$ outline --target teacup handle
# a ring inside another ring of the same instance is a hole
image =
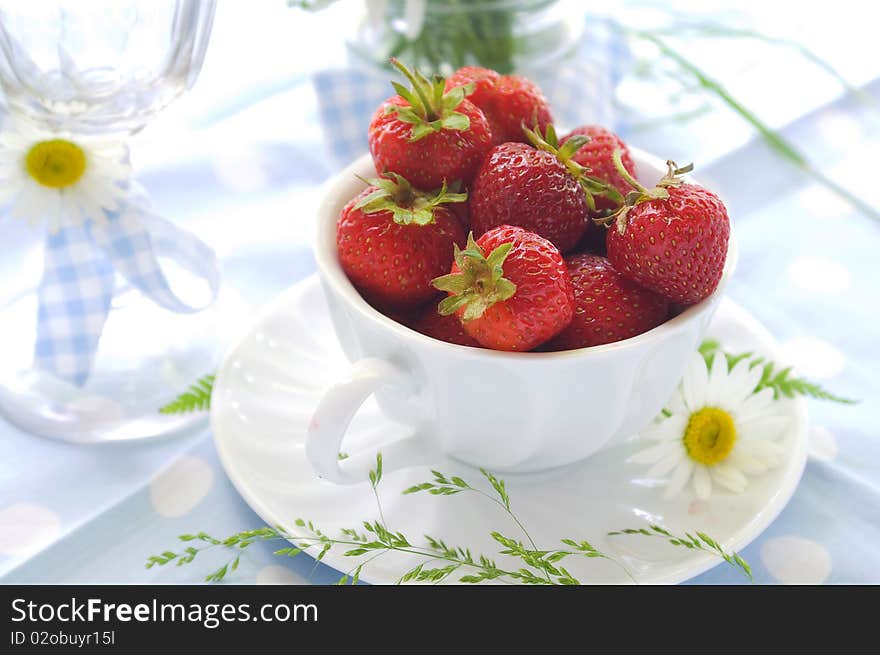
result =
[[[321,478],[337,484],[354,484],[368,480],[368,470],[375,465],[375,453],[368,456],[351,454],[342,467],[339,456],[345,435],[352,420],[364,402],[378,389],[388,385],[401,386],[412,383],[410,376],[386,360],[377,358],[366,358],[353,363],[346,379],[336,383],[326,391],[314,412],[307,431],[305,445],[306,455],[316,474]],[[424,462],[428,454],[421,439],[411,436],[382,446],[383,458],[397,468]]]

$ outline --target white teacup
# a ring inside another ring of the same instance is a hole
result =
[[[326,195],[319,211],[315,251],[318,269],[337,336],[352,366],[349,376],[329,388],[316,409],[306,439],[306,454],[317,475],[333,483],[363,482],[363,461],[374,461],[375,453],[352,453],[353,467],[337,458],[349,424],[364,401],[373,394],[386,417],[412,426],[412,437],[382,446],[382,451],[395,468],[429,461],[439,451],[466,463],[502,473],[539,471],[579,461],[619,438],[628,437],[646,426],[663,408],[683,374],[688,359],[702,339],[736,264],[736,242],[731,236],[724,273],[714,294],[650,331],[617,343],[555,353],[514,353],[458,346],[430,338],[392,320],[371,307],[351,284],[338,261],[335,233],[339,212],[365,185],[355,176],[374,177],[376,172],[368,154],[352,164],[326,186]],[[638,179],[650,186],[666,172],[665,161],[632,148]]]

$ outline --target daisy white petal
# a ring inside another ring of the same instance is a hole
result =
[[[119,179],[124,179],[130,176],[132,172],[131,166],[119,161],[108,160],[101,163],[100,168],[100,173],[108,178]]]
[[[760,365],[752,366],[750,364],[748,368],[748,375],[747,382],[749,389],[752,393],[759,383],[763,375],[764,367]],[[745,363],[744,359],[743,363]]]
[[[728,459],[731,464],[739,469],[747,475],[758,475],[767,471],[770,467],[763,458],[754,456],[741,447],[732,452]]]
[[[774,391],[768,387],[758,392],[747,397],[738,408],[733,409],[733,413],[739,421],[747,421],[756,416],[765,414],[771,406],[774,399]]]
[[[662,441],[662,442],[640,451],[628,458],[628,462],[640,464],[649,464],[654,463],[672,453],[679,453],[682,447],[674,441]]]
[[[685,406],[692,411],[704,405],[704,401],[708,382],[708,372],[703,357],[697,353],[691,356],[681,385],[682,391],[682,396]]]
[[[0,163],[0,179],[6,181],[10,181],[14,179],[19,179],[24,176],[23,167],[19,162],[14,162],[3,160]]]
[[[777,438],[783,434],[790,424],[789,417],[782,415],[767,415],[744,421],[737,421],[737,429],[743,435],[748,435],[748,439],[763,439],[772,440]]]
[[[687,455],[683,448],[679,448],[658,461],[646,471],[645,476],[649,478],[662,478],[669,474],[674,468],[687,459]]]
[[[715,482],[735,493],[742,493],[747,486],[748,481],[745,475],[736,467],[728,463],[723,463],[713,466],[710,473]]]
[[[41,216],[43,212],[43,196],[37,184],[29,180],[23,185],[19,194],[11,210],[11,214],[16,217],[21,219],[26,220],[34,216]],[[58,192],[54,192],[56,196]]]
[[[768,461],[775,461],[784,454],[785,450],[782,445],[769,440],[743,439],[738,448],[747,454]]]
[[[14,128],[10,130],[0,133],[0,148],[8,150],[19,150],[24,147],[29,142]]]
[[[732,409],[741,405],[749,395],[751,395],[757,385],[760,378],[760,370],[754,371],[749,368],[750,364],[746,358],[737,363],[734,367],[727,375],[726,389],[724,395],[719,398],[719,402],[723,402],[725,406]]]
[[[694,462],[688,458],[684,458],[678,465],[673,472],[667,484],[664,494],[664,498],[670,499],[678,495],[686,485],[690,478],[694,468]]]
[[[711,477],[707,467],[699,464],[694,466],[693,481],[694,491],[699,499],[704,500],[708,499],[711,495]]]
[[[704,396],[704,405],[709,406],[716,406],[726,397],[728,382],[728,369],[727,360],[722,353],[718,353],[713,359],[711,368],[708,372],[708,378],[706,385]]]
[[[657,441],[676,440],[681,438],[684,429],[687,423],[687,416],[682,414],[678,414],[664,420],[659,423],[653,424],[646,428],[640,433],[643,438]]]

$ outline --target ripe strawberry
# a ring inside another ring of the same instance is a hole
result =
[[[671,301],[688,305],[704,299],[714,291],[721,277],[726,258],[730,227],[726,208],[715,194],[697,185],[685,183],[678,177],[692,169],[691,165],[679,170],[673,162],[668,162],[669,171],[652,191],[644,187],[623,170],[620,158],[616,153],[615,158],[618,169],[637,191],[627,195],[627,203],[613,219],[617,223],[608,230],[607,239],[608,257],[615,269],[634,282],[663,295]]]
[[[441,315],[435,304],[431,302],[424,311],[411,326],[416,331],[439,340],[464,346],[481,347],[480,343],[466,332],[457,316],[453,315]]]
[[[369,146],[377,171],[398,173],[421,190],[439,188],[444,181],[450,183],[460,180],[468,185],[491,144],[490,128],[481,110],[464,98],[470,87],[459,87],[443,93],[445,81],[438,77],[430,81],[417,72],[413,73],[396,60],[391,59],[395,66],[405,75],[412,85],[411,90],[396,82],[391,82],[398,93],[382,104],[374,114],[368,133]]]
[[[483,110],[487,118],[491,120],[484,107],[488,108],[492,101],[495,88],[503,76],[492,69],[476,66],[465,66],[460,68],[447,78],[445,88],[448,91],[460,86],[469,87],[468,99]]]
[[[548,102],[539,88],[533,82],[520,76],[508,75],[503,76],[490,69],[473,66],[466,66],[456,71],[446,82],[446,89],[450,90],[456,87],[473,84],[473,92],[468,96],[468,100],[481,109],[487,118],[492,132],[493,144],[497,145],[506,142],[526,142],[523,126],[535,129],[536,125],[542,133],[553,120]]]
[[[466,195],[448,193],[445,186],[433,195],[415,191],[406,180],[398,175],[392,175],[393,179],[378,179],[369,181],[370,186],[345,206],[337,222],[337,244],[339,260],[347,276],[370,303],[391,310],[401,311],[429,301],[438,294],[432,285],[432,279],[449,270],[452,261],[454,244],[464,243],[465,234],[457,218],[441,204],[464,201]]]
[[[548,346],[551,350],[566,350],[599,345],[619,341],[650,330],[666,320],[668,309],[668,301],[660,295],[641,287],[620,275],[606,258],[590,254],[578,254],[565,259],[571,277],[576,309],[572,321]]]
[[[619,193],[621,198],[631,191],[631,187],[625,178],[616,169],[613,158],[614,150],[620,150],[622,163],[627,171],[633,174],[636,169],[627,145],[617,135],[603,127],[596,125],[589,125],[577,128],[561,139],[560,144],[564,144],[571,137],[577,135],[587,136],[591,139],[584,145],[579,148],[572,158],[575,162],[588,169],[591,175],[613,186]],[[620,203],[606,197],[596,197],[596,207],[599,213],[609,210],[616,210]]]
[[[594,195],[606,192],[606,185],[588,176],[582,167],[573,160],[573,156],[587,141],[587,136],[572,136],[565,145],[559,147],[552,124],[543,136],[531,130],[524,130],[537,148],[517,143],[507,143],[494,147],[483,162],[471,187],[469,207],[472,228],[479,235],[497,226],[505,224],[520,226],[549,240],[563,253],[574,248],[589,226],[589,210],[595,207]]]
[[[470,234],[465,251],[456,246],[451,274],[434,279],[434,286],[451,294],[438,305],[442,315],[457,314],[466,332],[484,346],[492,349],[512,351],[528,351],[553,337],[566,327],[572,319],[574,303],[570,278],[561,254],[548,240],[519,227],[504,225],[487,232],[477,241]]]

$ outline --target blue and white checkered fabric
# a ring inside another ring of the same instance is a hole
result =
[[[44,255],[44,273],[39,289],[39,301],[35,365],[38,369],[52,372],[62,379],[81,385],[86,382],[110,307],[114,288],[114,270],[110,260],[95,246],[85,227],[66,227],[47,237]]]
[[[552,106],[556,125],[567,129],[588,123],[614,127],[613,91],[622,75],[630,56],[625,41],[607,18],[588,16],[577,54],[568,58],[556,68],[525,73],[541,87]],[[339,69],[317,72],[312,79],[318,99],[320,118],[325,141],[336,164],[346,164],[367,150],[367,131],[372,115],[381,102],[394,93],[389,81],[390,71],[368,70]]]
[[[176,263],[207,283],[211,291],[210,304],[217,295],[220,277],[216,257],[212,250],[190,233],[184,231],[146,209],[145,200],[138,192],[133,192],[130,204],[121,212],[111,215],[106,224],[90,222],[83,226],[68,226],[47,237],[44,258],[44,273],[40,287],[35,366],[73,384],[82,385],[87,382],[114,293],[116,274],[120,275],[161,307],[177,313],[197,312],[208,305],[195,306],[182,301],[174,292],[160,265],[160,257]]]

